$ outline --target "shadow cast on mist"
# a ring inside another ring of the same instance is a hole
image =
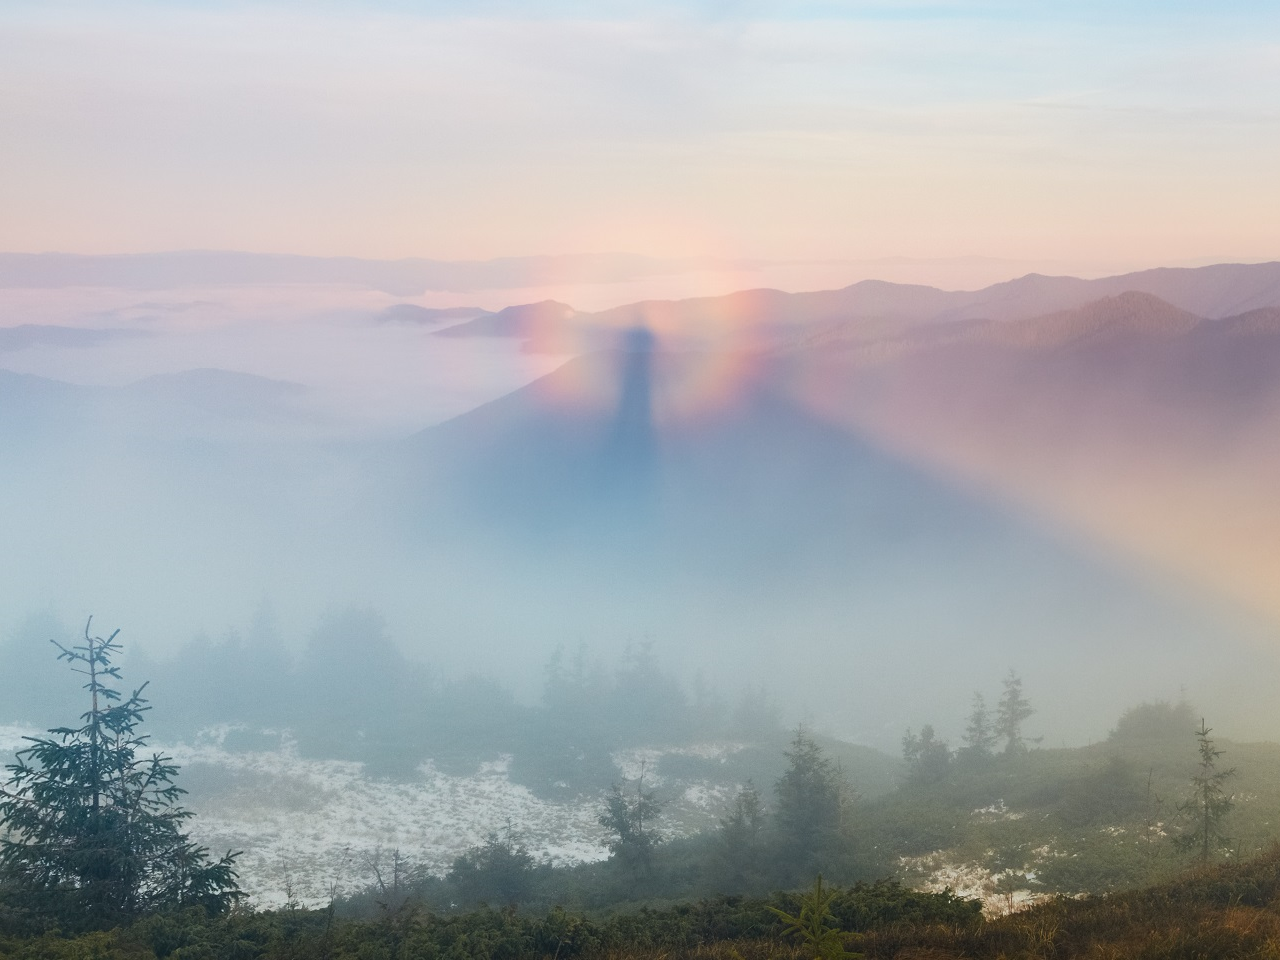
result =
[[[673,416],[674,402],[699,354],[660,350],[648,335],[633,331],[624,350],[582,356],[523,389],[406,440],[395,459],[394,514],[411,550],[442,549],[530,624],[529,635],[583,637],[621,630],[678,644],[692,663],[734,676],[769,673],[783,697],[842,717],[845,731],[873,743],[896,742],[905,721],[918,722],[921,709],[961,717],[972,688],[1015,664],[1025,675],[1074,693],[1044,707],[1045,720],[1061,730],[1098,727],[1135,698],[1166,695],[1189,681],[1222,687],[1244,677],[1275,676],[1275,663],[1256,644],[1259,629],[1055,533],[1021,512],[906,462],[857,433],[820,419],[791,399],[785,359],[759,363],[732,401],[693,415]],[[1204,663],[1203,638],[1215,637],[1223,653]]]
[[[654,508],[658,481],[658,452],[653,406],[653,372],[654,336],[645,328],[639,327],[627,332],[620,358],[620,390],[615,414],[607,430],[598,465],[598,501],[604,512],[630,513],[643,521]]]

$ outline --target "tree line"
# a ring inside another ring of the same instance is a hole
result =
[[[953,752],[947,742],[938,738],[932,725],[925,723],[918,734],[908,729],[902,740],[902,755],[907,767],[909,780],[916,783],[934,783],[946,778],[953,763],[981,767],[998,756],[1013,757],[1027,751],[1029,742],[1023,732],[1023,724],[1036,712],[1023,692],[1022,679],[1011,669],[1002,682],[1003,690],[994,711],[989,708],[985,696],[979,691],[975,691],[963,739],[963,746]]]
[[[545,907],[569,902],[590,910],[651,900],[723,894],[756,894],[803,886],[819,872],[840,883],[864,882],[891,874],[892,868],[864,839],[859,797],[841,769],[811,732],[797,727],[783,752],[786,767],[766,791],[748,781],[739,788],[712,829],[692,836],[675,835],[667,819],[668,800],[647,782],[645,770],[635,779],[615,782],[600,798],[597,821],[604,830],[607,860],[558,868],[538,860],[525,845],[518,826],[510,823],[456,858],[444,875],[434,877],[407,864],[396,887],[380,882],[344,898],[344,909],[367,914],[381,906],[417,900],[436,910],[470,910],[480,905]],[[388,865],[401,855],[393,850],[383,858]],[[380,877],[388,872],[381,867],[373,872]]]
[[[1010,672],[994,712],[976,695],[962,748],[953,753],[926,728],[903,739],[908,773],[898,794],[871,804],[863,800],[817,737],[800,726],[783,752],[786,766],[766,791],[747,781],[730,801],[714,829],[693,837],[672,837],[664,822],[666,799],[646,783],[646,771],[633,781],[617,781],[602,795],[598,819],[607,836],[608,860],[561,870],[536,860],[512,822],[457,858],[444,876],[428,876],[397,851],[369,863],[375,883],[344,901],[341,908],[356,912],[416,902],[447,912],[477,906],[574,903],[590,908],[651,899],[797,888],[819,874],[846,885],[890,875],[903,848],[893,837],[893,816],[907,815],[913,844],[938,844],[928,820],[910,820],[911,811],[960,818],[973,808],[974,788],[1006,790],[1016,782],[1008,776],[1045,751],[1029,751],[1022,724],[1034,713],[1016,674]],[[173,761],[151,750],[139,727],[150,709],[145,684],[126,695],[119,690],[118,633],[97,637],[89,621],[81,643],[57,646],[57,656],[83,677],[84,710],[75,725],[53,728],[21,749],[0,795],[0,927],[11,929],[97,929],[124,923],[156,911],[197,910],[210,917],[225,914],[240,902],[234,851],[216,858],[189,838]],[[1199,762],[1177,812],[1183,819],[1171,843],[1207,864],[1229,841],[1224,827],[1235,800],[1225,789],[1235,770],[1220,767],[1221,754],[1202,719],[1195,733]],[[1055,789],[1085,812],[1098,795],[1112,798],[1081,820],[1062,806],[1062,823],[1085,825],[1138,799],[1130,769],[1118,761],[1087,777],[1062,780]],[[1190,708],[1145,705],[1125,713],[1112,736],[1118,741],[1151,736],[1182,724]],[[582,684],[582,672],[554,660],[549,671],[548,690],[561,693]],[[643,649],[628,666],[642,676],[653,668],[649,651]],[[920,806],[920,796],[946,797],[955,794],[949,806]]]
[[[168,736],[187,736],[213,726],[231,726],[228,747],[262,749],[272,744],[260,731],[290,729],[303,756],[361,761],[374,776],[411,777],[427,758],[443,769],[463,771],[497,754],[512,754],[511,778],[542,795],[559,798],[606,788],[614,776],[612,753],[631,747],[705,739],[761,740],[781,731],[778,709],[762,689],[749,689],[730,699],[709,683],[697,681],[687,687],[660,663],[651,643],[633,642],[612,663],[590,656],[584,646],[556,649],[545,664],[541,694],[536,703],[520,703],[512,691],[482,674],[447,677],[401,651],[374,610],[352,608],[326,616],[297,652],[287,649],[265,610],[245,634],[194,638],[162,660],[134,652],[128,661],[131,672],[153,679],[157,731]],[[0,651],[0,656],[12,669],[0,675],[0,702],[15,721],[59,714],[70,707],[66,693],[43,668],[48,635],[57,635],[58,625],[44,618],[32,623]]]

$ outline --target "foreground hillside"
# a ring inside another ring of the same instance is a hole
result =
[[[1280,851],[1274,850],[1249,863],[1189,874],[1172,882],[1121,894],[1080,899],[1059,898],[1018,913],[967,928],[917,925],[873,932],[862,941],[866,957],[944,960],[952,958],[1087,958],[1093,960],[1128,958],[1214,958],[1273,958],[1280,954]]]
[[[639,876],[610,854],[608,833],[599,822],[609,781],[574,792],[538,793],[517,779],[525,765],[515,760],[449,773],[429,764],[411,776],[390,780],[371,775],[359,763],[307,760],[287,752],[236,753],[208,748],[177,752],[188,767],[196,834],[213,849],[243,849],[242,882],[258,908],[292,901],[321,907],[336,892],[368,907],[378,865],[396,850],[416,877],[405,888],[430,908],[449,912],[491,902],[502,884],[492,875],[469,885],[457,874],[458,857],[496,851],[529,855],[516,891],[500,895],[536,912],[560,904],[579,910],[630,909],[655,900],[690,899],[724,893],[760,893],[798,882],[818,871],[839,884],[890,877],[922,891],[952,891],[980,902],[993,915],[1051,898],[1130,890],[1177,875],[1194,859],[1178,840],[1195,831],[1186,808],[1197,766],[1190,707],[1150,704],[1127,711],[1108,740],[1082,748],[1036,749],[981,758],[935,741],[928,759],[896,764],[889,757],[828,740],[819,747],[840,798],[830,834],[788,875],[781,784],[796,745],[768,742],[616,750],[610,757],[612,780],[634,793],[641,770],[661,808],[653,826],[662,841]],[[1280,745],[1217,740],[1231,804],[1213,858],[1247,860],[1270,848],[1280,819]],[[739,824],[742,798],[754,782],[757,809],[750,824]],[[494,833],[508,840],[493,847]]]
[[[603,918],[575,915],[558,908],[541,917],[488,909],[456,916],[436,915],[408,904],[369,920],[342,919],[330,911],[286,910],[208,920],[194,913],[150,917],[126,928],[65,939],[56,934],[0,937],[0,957],[135,960],[169,957],[293,958],[300,957],[361,958],[430,957],[518,960],[547,957],[721,960],[812,957],[816,950],[794,941],[770,906],[795,914],[805,906],[804,894],[775,894],[763,899],[725,898]],[[915,894],[891,883],[834,891],[823,928],[837,930],[844,949],[871,960],[933,960],[1041,958],[1095,960],[1126,958],[1212,958],[1218,960],[1277,957],[1280,946],[1280,848],[1247,863],[1187,874],[1173,881],[1123,894],[1051,901],[996,920],[983,920],[974,903],[949,895]]]
[[[543,789],[537,776],[551,748],[531,767],[531,757],[424,765],[390,778],[363,761],[307,758],[294,742],[248,750],[244,732],[224,731],[220,744],[204,738],[165,750],[181,764],[197,839],[212,849],[244,850],[237,866],[241,885],[256,909],[326,906],[335,896],[368,906],[387,897],[369,894],[394,856],[404,872],[404,891],[432,909],[451,912],[500,899],[539,912],[558,904],[583,911],[632,909],[655,900],[692,899],[724,893],[755,894],[800,882],[817,870],[839,884],[890,877],[918,890],[956,893],[980,902],[991,916],[1051,898],[1130,890],[1175,876],[1195,859],[1177,841],[1194,828],[1185,809],[1196,769],[1195,721],[1186,705],[1149,704],[1127,711],[1108,740],[1080,748],[1034,749],[979,758],[935,740],[927,758],[903,761],[826,738],[819,747],[842,799],[836,812],[839,824],[794,876],[784,875],[779,786],[795,749],[780,732],[754,744],[689,742],[660,749],[618,746],[604,753],[597,780],[581,779],[574,789]],[[1275,840],[1280,819],[1280,744],[1218,741],[1222,769],[1234,769],[1225,786],[1232,800],[1213,857],[1238,861],[1262,854]],[[599,821],[612,782],[634,794],[640,774],[662,809],[652,825],[661,842],[640,879],[610,857],[610,834]],[[459,859],[497,850],[526,858],[514,893],[492,875],[465,883],[456,870]],[[741,800],[752,785],[758,806],[748,836],[738,822]],[[9,728],[12,749],[23,731]]]

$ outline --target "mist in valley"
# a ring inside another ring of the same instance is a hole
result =
[[[1120,331],[1100,343],[1086,306],[1079,343],[1070,318],[1039,322],[1054,298],[1071,305],[1117,285],[1001,306],[1029,330],[1052,324],[1069,331],[1032,348],[991,346],[966,317],[995,311],[921,301],[920,288],[885,288],[870,304],[866,284],[819,308],[783,294],[766,323],[747,304],[692,300],[677,328],[663,303],[584,315],[571,308],[533,332],[554,338],[556,353],[519,325],[465,335],[490,315],[437,318],[425,310],[408,322],[369,294],[244,292],[221,303],[186,296],[89,311],[69,304],[63,323],[10,327],[4,346],[5,580],[10,644],[36,646],[73,633],[91,613],[125,629],[131,655],[177,664],[192,643],[260,648],[284,677],[334,622],[361,610],[381,625],[353,637],[344,656],[355,664],[383,646],[427,674],[455,683],[483,680],[532,705],[541,696],[546,664],[556,650],[582,648],[601,664],[643,645],[689,691],[695,678],[732,700],[741,690],[767,686],[786,719],[892,752],[902,730],[925,720],[955,739],[973,691],[1014,668],[1039,692],[1037,722],[1054,745],[1086,743],[1104,737],[1126,706],[1182,693],[1248,738],[1275,735],[1242,686],[1274,679],[1273,611],[1106,529],[1107,486],[1124,493],[1125,475],[1139,471],[1174,532],[1205,507],[1167,447],[1185,462],[1212,444],[1212,460],[1244,464],[1260,486],[1276,462],[1254,439],[1275,422],[1269,358],[1275,334],[1261,319],[1246,349],[1259,370],[1254,388],[1233,374],[1226,396],[1211,353],[1176,354],[1147,378],[1171,377],[1167,404],[1111,415],[1117,440],[1105,428],[1070,431],[1073,418],[1097,420],[1100,401],[1090,373],[1109,357],[1120,363],[1165,332]],[[1001,488],[1020,482],[994,452],[983,466],[995,482],[949,452],[983,445],[989,433],[1049,423],[1018,441],[1047,474],[1116,475],[1082,516],[1051,509],[1053,490]],[[1216,505],[1222,528],[1275,522],[1265,504],[1238,499]],[[964,382],[998,399],[963,421]],[[1249,269],[1261,303],[1275,293],[1270,266]],[[223,694],[195,688],[183,700],[209,695],[209,719],[236,721],[214,707]],[[1073,373],[1071,351],[1103,354]],[[1178,335],[1218,334],[1211,321]],[[1195,418],[1198,433],[1166,429]]]

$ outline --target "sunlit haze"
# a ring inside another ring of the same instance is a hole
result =
[[[1259,953],[1191,945],[1071,953],[1052,934],[1110,895],[1280,847],[1280,259],[1280,3],[1165,0],[765,0],[475,0],[0,0],[0,764],[26,757],[0,775],[0,956],[82,933],[107,938],[57,956],[322,956],[644,960],[628,910],[708,898],[646,941],[674,960],[729,956],[698,930],[734,931],[734,958],[790,957],[765,905],[716,898],[895,879],[842,893],[834,917],[889,924],[902,941],[822,940],[821,957],[1274,956],[1280,922],[1231,913],[1230,929],[1268,938]],[[980,919],[1050,900],[1024,953]],[[1234,912],[1242,889],[1274,913],[1280,882],[1218,879]],[[190,794],[168,792],[168,760],[135,777],[150,732]],[[154,807],[170,853],[127,839]],[[464,951],[451,923],[491,925]],[[196,871],[203,847],[243,853]],[[80,786],[109,768],[118,789]],[[1240,787],[1214,766],[1228,749]],[[232,911],[238,882],[255,911]]]

